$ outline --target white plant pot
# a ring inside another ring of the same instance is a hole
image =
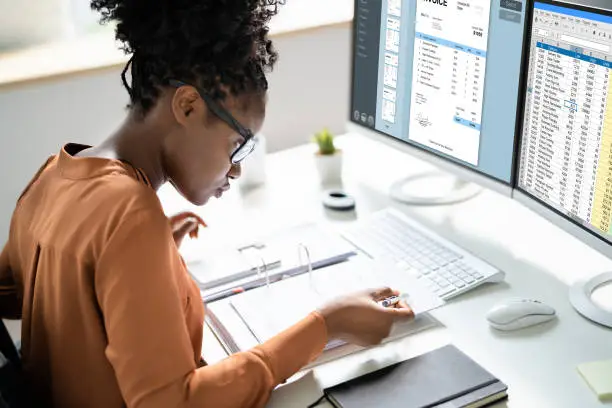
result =
[[[331,155],[323,155],[316,153],[315,156],[315,161],[319,176],[322,184],[329,184],[340,183],[342,179],[342,162],[343,160],[341,151],[337,150],[335,154]]]
[[[72,22],[71,4],[70,0],[11,0],[0,0],[0,49],[18,48],[67,38],[75,31]]]

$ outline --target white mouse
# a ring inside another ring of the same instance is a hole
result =
[[[524,300],[512,300],[496,305],[488,312],[486,317],[492,327],[499,330],[507,331],[516,330],[542,323],[554,319],[556,316],[555,310],[551,307],[536,300],[522,299]]]

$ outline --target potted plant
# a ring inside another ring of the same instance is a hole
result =
[[[328,129],[324,129],[314,135],[314,140],[317,144],[318,148],[315,155],[315,160],[321,183],[327,184],[340,182],[342,174],[342,157],[341,150],[337,149],[334,143],[334,136]]]

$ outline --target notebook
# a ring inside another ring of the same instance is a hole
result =
[[[234,246],[211,247],[199,254],[186,259],[189,271],[202,290],[205,298],[215,293],[222,292],[237,286],[250,288],[260,286],[266,282],[265,272],[267,269],[267,279],[274,281],[284,277],[297,275],[306,272],[308,259],[314,269],[343,261],[356,254],[355,247],[338,234],[322,225],[313,223],[309,223],[288,228],[272,235],[254,238],[246,242],[238,243]]]
[[[476,408],[484,406],[507,397],[507,386],[454,346],[448,345],[428,353],[368,374],[324,390],[327,399],[337,408],[377,408],[382,407],[427,408],[431,407],[442,408]]]

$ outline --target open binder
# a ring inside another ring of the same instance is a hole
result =
[[[427,312],[441,306],[444,302],[416,279],[398,269],[380,262],[372,260],[363,255],[358,255],[345,262],[322,268],[285,280],[251,290],[211,304],[207,306],[207,322],[216,336],[229,354],[247,350],[268,340],[285,329],[296,323],[318,307],[336,297],[362,290],[385,286],[396,288],[406,295],[406,300],[413,309],[416,316],[414,320],[396,323],[386,342],[439,324]],[[361,349],[360,347],[349,345],[339,341],[332,341],[327,344],[323,355],[310,365],[316,365]]]
[[[252,289],[276,281],[308,272],[308,264],[313,270],[344,261],[356,254],[356,249],[352,244],[330,229],[318,224],[305,224],[283,230],[281,233],[257,238],[247,243],[242,243],[231,247],[211,248],[199,260],[188,263],[188,269],[202,290],[205,301],[212,296],[236,288]],[[304,261],[307,256],[308,262]]]

